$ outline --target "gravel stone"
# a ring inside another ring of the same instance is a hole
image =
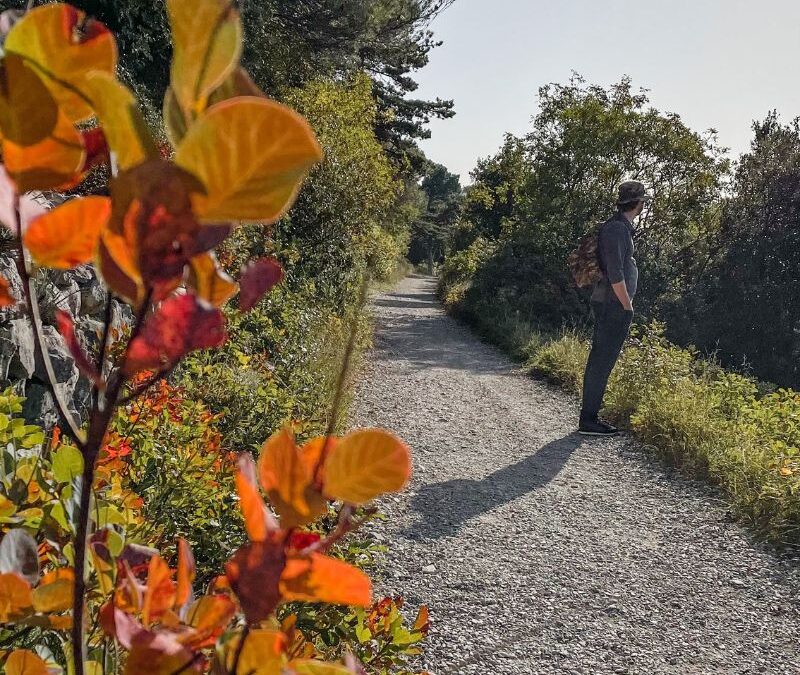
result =
[[[435,281],[426,277],[409,277],[392,292],[374,298],[377,335],[354,402],[352,426],[385,426],[402,436],[414,450],[415,474],[409,491],[380,505],[389,519],[371,524],[390,549],[380,592],[404,594],[410,608],[425,602],[431,607],[432,629],[420,667],[440,675],[596,674],[601,673],[690,675],[800,672],[800,577],[796,559],[754,542],[749,532],[735,523],[720,496],[709,486],[687,479],[653,459],[630,438],[587,440],[574,433],[578,410],[574,399],[519,372],[503,354],[479,341],[467,329],[445,315],[435,297]],[[435,560],[435,575],[424,571]]]

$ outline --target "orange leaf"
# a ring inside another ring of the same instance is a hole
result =
[[[22,146],[4,138],[2,145],[4,162],[8,173],[15,183],[19,193],[37,190],[60,189],[68,189],[77,185],[82,179],[82,171],[85,161],[85,152],[81,135],[65,115],[59,110],[57,124],[50,136],[33,145]]]
[[[147,625],[159,619],[164,613],[175,605],[176,595],[176,587],[172,579],[172,571],[163,559],[156,554],[150,559],[148,572],[147,583],[143,601],[142,614],[143,623]]]
[[[55,128],[58,118],[58,108],[56,102],[40,77],[33,68],[21,58],[12,54],[0,60],[0,136],[20,146],[32,146],[49,137]]]
[[[325,475],[324,492],[331,498],[355,504],[363,504],[386,492],[397,491],[403,488],[409,480],[411,472],[411,457],[409,448],[395,436],[383,430],[377,429],[366,429],[354,432],[344,437],[329,453],[325,461]]]
[[[33,603],[31,587],[21,576],[13,572],[0,574],[0,623],[7,623],[22,618],[31,612]]]
[[[191,600],[193,591],[192,586],[196,573],[195,560],[188,542],[181,537],[178,542],[177,588],[175,605],[180,609]]]
[[[96,254],[100,233],[109,220],[111,212],[111,201],[108,197],[89,196],[70,200],[32,221],[24,235],[24,242],[35,262],[40,266],[58,269],[68,269],[90,262]]]
[[[143,296],[143,283],[132,254],[131,250],[123,237],[106,231],[102,233],[98,245],[98,250],[96,263],[100,274],[108,287],[114,291],[117,295],[129,301],[133,306],[138,306]]]
[[[228,597],[224,595],[208,595],[202,597],[190,607],[187,616],[186,623],[195,630],[184,637],[178,637],[181,642],[192,649],[200,649],[212,646],[216,643],[217,639],[221,636],[236,614],[237,610],[236,604]]]
[[[416,619],[413,625],[413,630],[421,633],[426,636],[428,635],[430,628],[430,620],[429,609],[427,605],[422,605],[419,609]]]
[[[238,97],[213,106],[190,128],[177,150],[174,161],[198,177],[206,187],[207,194],[194,196],[195,211],[203,221],[212,222],[243,220],[273,222],[282,216],[294,201],[307,171],[322,158],[322,151],[306,121],[292,110],[273,101],[255,97]]]
[[[259,301],[266,293],[283,280],[284,276],[283,268],[275,258],[267,257],[249,263],[244,267],[240,278],[241,292],[239,306],[242,311],[248,311],[254,308]]]
[[[290,430],[285,429],[274,434],[263,446],[259,459],[259,474],[262,487],[267,491],[270,501],[281,518],[281,526],[286,529],[300,526],[311,522],[324,513],[326,508],[326,500],[313,488],[313,478]]]
[[[6,52],[20,55],[37,68],[59,105],[70,121],[76,122],[89,118],[93,112],[86,100],[85,78],[90,71],[101,71],[112,74],[116,71],[117,55],[114,38],[104,25],[71,6],[58,3],[38,7],[28,12],[11,30],[5,40],[4,48]]]
[[[158,150],[146,123],[141,115],[136,99],[127,87],[118,81],[112,74],[100,71],[88,73],[85,82],[86,91],[92,101],[92,106],[108,141],[115,163],[119,170],[129,169],[150,159],[158,158]]]
[[[190,262],[188,282],[190,287],[194,290],[197,296],[216,307],[221,307],[237,292],[239,287],[219,265],[213,253],[204,253],[191,259]]]
[[[62,568],[50,572],[44,576],[37,588],[33,591],[32,598],[35,611],[43,613],[66,611],[72,607],[74,582],[74,571],[70,568]]]
[[[167,8],[172,30],[173,46],[173,60],[171,70],[172,87],[179,104],[188,113],[196,114],[204,110],[208,95],[223,82],[238,64],[242,46],[242,28],[239,14],[230,0],[167,0]]]
[[[239,658],[237,673],[251,673],[255,675],[281,675],[285,672],[283,669],[285,652],[287,648],[287,640],[285,635],[282,631],[266,629],[256,629],[249,632]],[[226,645],[226,657],[225,661],[228,671],[232,671],[241,636],[237,636]]]
[[[281,577],[280,590],[283,601],[325,602],[333,604],[352,605],[368,607],[372,604],[370,578],[358,569],[342,561],[315,553],[308,556],[289,556],[286,567]]]
[[[5,669],[4,671],[6,675],[51,675],[52,671],[48,668],[46,662],[33,652],[28,650],[16,650],[10,654],[5,663]]]
[[[16,305],[18,301],[12,296],[10,285],[6,277],[0,276],[0,309]]]
[[[129,375],[133,375],[142,370],[167,370],[173,367],[180,359],[191,351],[222,346],[227,338],[225,331],[224,319],[220,311],[200,301],[191,293],[171,297],[164,301],[146,321],[140,334],[130,342],[125,363],[125,372]]]
[[[271,616],[281,600],[279,585],[286,562],[286,558],[280,533],[274,533],[264,542],[254,542],[241,548],[237,552],[225,566],[226,575],[239,601],[249,625],[258,624]]]
[[[262,542],[266,540],[270,531],[277,529],[277,525],[269,514],[256,486],[254,464],[251,456],[245,452],[239,456],[238,465],[238,470],[236,474],[236,484],[240,502],[240,507],[245,522],[245,526],[249,539],[254,542]]]

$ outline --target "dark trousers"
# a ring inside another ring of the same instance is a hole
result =
[[[592,346],[585,371],[583,387],[583,400],[581,419],[595,420],[601,408],[609,378],[617,361],[630,328],[633,313],[624,309],[618,299],[616,297],[606,302],[592,302],[592,309],[595,321],[592,342]]]

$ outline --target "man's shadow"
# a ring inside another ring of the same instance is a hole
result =
[[[546,486],[556,477],[583,440],[576,432],[545,445],[533,454],[516,463],[503,468],[481,480],[457,479],[441,483],[425,485],[411,499],[411,509],[418,514],[419,518],[402,533],[407,539],[422,540],[437,539],[455,535],[469,520],[524,495]]]

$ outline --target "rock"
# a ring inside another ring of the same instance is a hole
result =
[[[27,318],[16,318],[0,324],[0,379],[12,382],[28,379],[33,375],[35,368],[33,328]]]
[[[422,571],[427,574],[432,574],[436,572],[436,568],[434,564],[430,564],[422,568]]]

